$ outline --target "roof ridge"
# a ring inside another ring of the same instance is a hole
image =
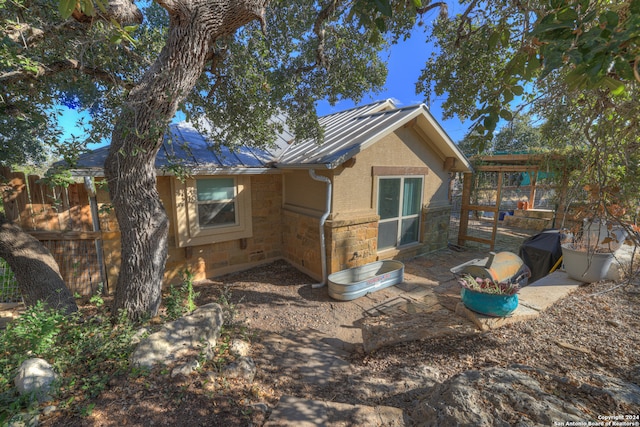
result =
[[[325,118],[340,114],[340,115],[356,110],[368,109],[366,108],[371,107],[378,105],[382,105],[386,103],[390,103],[393,108],[396,109],[398,108],[390,97],[386,99],[372,102],[372,103],[356,106],[345,110],[341,110],[318,117],[319,118]],[[370,112],[365,115],[371,114]]]

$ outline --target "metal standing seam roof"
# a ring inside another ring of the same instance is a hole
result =
[[[333,169],[384,136],[419,116],[425,116],[430,123],[431,137],[445,154],[460,159],[465,170],[470,168],[469,162],[446,134],[424,105],[396,108],[391,100],[385,100],[320,117],[319,122],[324,130],[324,142],[320,144],[313,140],[294,141],[294,137],[286,127],[284,115],[273,117],[284,125],[284,131],[278,135],[273,148],[261,149],[245,145],[232,150],[220,144],[214,148],[209,139],[189,123],[183,122],[171,125],[156,159],[156,169],[160,171],[177,161],[190,168],[193,173],[252,173],[272,171],[274,167],[281,169],[323,167],[329,169]],[[92,169],[97,174],[102,168],[110,147],[106,146],[80,156],[77,168],[77,173],[87,172]]]
[[[324,142],[320,145],[311,140],[298,142],[282,154],[277,160],[277,168],[306,168],[323,166],[329,169],[333,169],[388,134],[419,117],[424,117],[429,124],[426,132],[434,145],[447,157],[454,157],[460,161],[460,166],[456,169],[464,171],[471,170],[471,164],[431,114],[424,104],[400,108],[396,108],[390,100],[320,118],[320,123],[325,129]]]

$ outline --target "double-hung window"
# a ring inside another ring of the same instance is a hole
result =
[[[174,186],[176,197],[176,234],[179,246],[190,246],[207,244],[252,237],[252,222],[250,176],[238,176],[200,176],[186,180],[183,184],[174,179]]]
[[[378,235],[378,250],[382,250],[419,242],[423,181],[423,177],[378,177],[378,213],[380,217]]]
[[[209,178],[205,179],[196,179],[198,224],[200,228],[215,227],[223,227],[237,224],[237,189],[235,178]]]

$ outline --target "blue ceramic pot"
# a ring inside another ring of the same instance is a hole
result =
[[[515,311],[518,305],[518,294],[509,295],[487,294],[469,290],[469,289],[463,287],[461,293],[462,301],[467,308],[481,314],[497,317],[505,317]]]

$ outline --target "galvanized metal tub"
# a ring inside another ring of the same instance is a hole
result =
[[[328,290],[329,296],[335,299],[345,301],[352,300],[384,288],[397,284],[402,283],[404,279],[404,263],[393,260],[385,260],[371,263],[365,265],[344,270],[334,273],[328,276]]]

